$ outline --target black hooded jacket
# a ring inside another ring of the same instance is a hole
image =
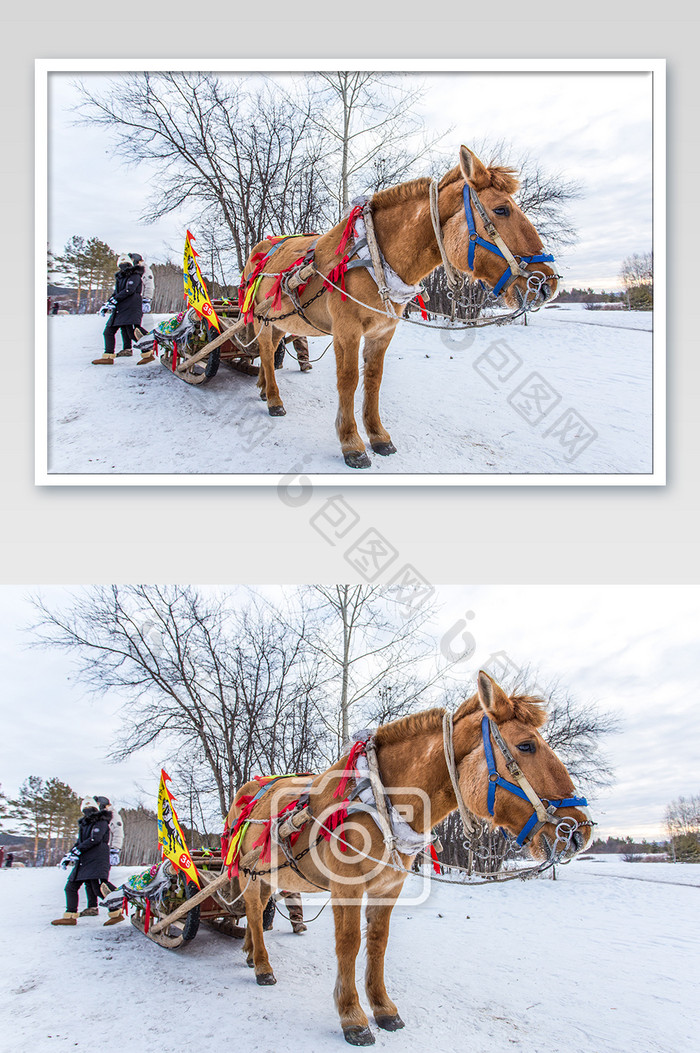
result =
[[[125,325],[140,325],[142,318],[142,284],[143,267],[128,267],[118,271],[115,276],[115,287],[111,297],[118,302],[108,321],[108,325],[117,327]]]
[[[75,846],[81,855],[70,876],[70,879],[81,881],[93,879],[106,879],[109,873],[110,812],[103,811],[94,813],[81,817],[79,824],[79,835]]]

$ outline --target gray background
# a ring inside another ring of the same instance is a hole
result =
[[[345,21],[341,5],[323,5],[328,20],[320,22],[312,5],[270,2],[259,9],[265,21],[246,20],[250,6],[201,7],[201,31],[190,22],[197,8],[191,4],[140,5],[140,17],[128,22],[96,16],[94,5],[73,5],[59,18],[56,6],[31,5],[31,21],[6,21],[3,108],[4,293],[3,358],[0,423],[3,455],[2,582],[166,580],[287,582],[360,578],[343,559],[344,544],[330,545],[308,521],[339,488],[317,488],[296,508],[281,500],[275,488],[139,487],[35,488],[33,481],[33,83],[35,58],[126,57],[357,57],[655,57],[668,59],[668,284],[669,483],[665,488],[605,487],[351,488],[344,493],[364,529],[376,528],[399,552],[396,567],[408,562],[432,582],[696,582],[698,561],[698,348],[692,252],[698,233],[695,181],[699,166],[697,131],[697,21],[672,15],[677,5],[589,3],[585,20],[563,8],[499,2],[490,21],[483,6],[353,3]]]

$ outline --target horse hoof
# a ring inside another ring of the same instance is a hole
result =
[[[373,450],[377,455],[386,456],[396,453],[396,449],[392,442],[379,442],[371,444]]]
[[[261,390],[260,395],[260,399],[263,401],[267,401],[267,396],[265,392]]]
[[[246,963],[248,967],[253,968],[254,968],[254,960],[252,956],[246,959]]]
[[[269,415],[274,416],[281,416],[286,415],[286,409],[282,406],[269,405],[268,408]]]
[[[263,986],[267,986],[276,984],[276,979],[272,973],[265,973],[256,975],[256,981],[258,985]]]
[[[371,461],[366,452],[350,451],[344,454],[345,464],[354,469],[363,469],[371,467]]]
[[[398,1014],[394,1016],[375,1016],[375,1020],[377,1025],[384,1030],[391,1031],[396,1031],[406,1026],[401,1018]]]
[[[367,1046],[375,1043],[375,1038],[369,1027],[352,1026],[343,1029],[345,1040],[350,1044],[357,1046]]]

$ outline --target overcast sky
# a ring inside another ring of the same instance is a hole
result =
[[[583,197],[571,203],[571,218],[581,237],[577,245],[557,258],[566,287],[618,288],[620,264],[630,253],[650,251],[652,244],[652,80],[650,73],[442,73],[415,75],[425,88],[422,112],[429,132],[437,133],[452,128],[442,144],[451,165],[456,162],[459,145],[502,140],[512,144],[514,158],[528,151],[545,171],[582,184]],[[96,87],[106,84],[106,75],[76,73],[49,73],[49,245],[58,253],[73,234],[98,237],[118,252],[138,251],[151,260],[180,259],[186,227],[196,228],[195,218],[186,212],[174,213],[147,227],[140,220],[149,191],[149,171],[142,167],[128,169],[114,160],[107,130],[76,125],[71,107],[76,103],[75,81],[79,75]]]
[[[665,805],[679,796],[700,793],[697,758],[700,738],[700,593],[697,587],[633,586],[618,587],[440,586],[436,595],[441,609],[433,628],[437,640],[445,639],[454,654],[460,654],[462,632],[471,632],[477,645],[473,658],[453,668],[470,694],[470,678],[498,654],[518,666],[535,667],[542,686],[556,677],[580,702],[591,702],[620,716],[623,730],[607,739],[605,747],[616,771],[616,785],[597,799],[593,807],[599,835],[620,834],[661,838]],[[89,698],[75,679],[71,663],[61,654],[26,648],[29,638],[24,628],[33,618],[27,598],[36,588],[0,587],[0,673],[3,689],[1,785],[12,796],[27,775],[56,776],[82,794],[104,793],[120,802],[154,802],[162,756],[157,748],[115,766],[108,761],[109,749],[120,726],[118,695],[97,701]],[[67,590],[52,586],[40,590],[44,598],[57,606],[66,602]],[[262,591],[272,599],[277,591],[267,586]]]

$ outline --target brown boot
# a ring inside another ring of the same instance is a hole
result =
[[[293,345],[296,352],[298,363],[301,371],[304,372],[311,370],[312,366],[309,360],[309,348],[307,338],[299,337],[293,340]]]
[[[138,366],[145,364],[155,361],[155,356],[153,350],[143,355],[141,359],[137,363]]]
[[[102,357],[92,360],[92,364],[114,364],[114,354],[105,353]]]
[[[307,931],[307,927],[304,923],[303,918],[303,914],[301,906],[296,906],[292,907],[289,907],[289,916],[292,927],[293,933],[300,934]]]
[[[74,926],[77,924],[78,912],[65,912],[61,918],[52,921],[51,924],[55,926]]]
[[[124,349],[117,353],[116,357],[133,357],[133,350],[130,348]]]
[[[104,926],[108,926],[117,924],[125,920],[124,916],[121,909],[117,910],[109,911],[108,920],[104,924]]]

